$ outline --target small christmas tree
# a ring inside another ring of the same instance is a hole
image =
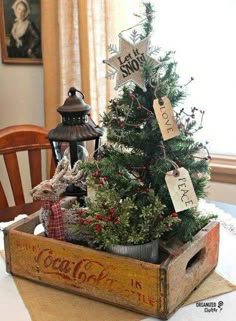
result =
[[[110,100],[107,111],[103,117],[103,124],[107,129],[108,143],[102,146],[97,152],[97,158],[94,162],[82,165],[88,176],[88,187],[93,189],[94,199],[88,192],[87,209],[81,211],[81,225],[88,227],[99,245],[106,246],[113,244],[138,244],[147,242],[160,237],[165,238],[175,236],[184,241],[191,240],[192,236],[210,221],[212,217],[206,217],[199,214],[197,210],[197,200],[206,196],[206,187],[209,177],[208,153],[206,147],[201,143],[195,142],[193,136],[202,126],[203,111],[193,107],[189,115],[182,107],[178,112],[174,110],[185,98],[185,88],[179,84],[179,77],[176,71],[176,63],[173,59],[173,52],[168,52],[156,60],[151,57],[151,53],[159,52],[159,48],[149,48],[149,35],[152,29],[153,9],[150,3],[145,3],[145,19],[143,19],[143,34],[139,35],[135,29],[131,33],[132,44],[120,35],[120,52],[112,45],[108,47],[115,55],[105,62],[117,70],[117,88],[122,86],[122,90],[117,97]],[[204,157],[197,156],[202,149],[206,152]],[[107,77],[114,77],[114,70],[108,72]],[[176,197],[183,203],[183,208],[177,204]],[[129,80],[136,84],[132,89],[129,85]],[[200,126],[197,120],[198,113],[200,117]],[[179,184],[174,183],[179,179]]]

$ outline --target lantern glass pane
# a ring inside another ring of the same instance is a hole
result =
[[[57,162],[59,162],[62,158],[60,144],[60,142],[55,141],[51,142],[53,143],[53,146]]]
[[[65,142],[63,142],[53,141],[53,147],[54,149],[57,162],[58,162],[63,158],[64,154],[68,157],[69,151],[69,143]]]
[[[89,156],[89,154],[87,150],[83,145],[79,144],[77,144],[77,156],[78,160],[87,161]]]

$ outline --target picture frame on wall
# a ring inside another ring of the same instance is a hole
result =
[[[41,7],[40,0],[0,0],[0,33],[1,47],[2,63],[11,64],[42,64],[41,35]]]

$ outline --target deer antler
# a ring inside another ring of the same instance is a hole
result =
[[[83,170],[80,169],[80,166],[82,162],[81,160],[78,160],[74,165],[72,169],[73,170],[68,171],[66,175],[62,178],[69,184],[73,184],[80,187],[81,189],[86,190],[86,176]]]
[[[63,157],[61,161],[59,162],[57,166],[54,174],[51,180],[52,183],[58,181],[64,176],[66,175],[66,174],[70,169],[70,163],[68,158],[67,157]]]

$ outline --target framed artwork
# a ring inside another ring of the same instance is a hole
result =
[[[42,64],[41,36],[41,9],[40,0],[0,0],[0,35],[1,45],[2,63],[13,64]]]

